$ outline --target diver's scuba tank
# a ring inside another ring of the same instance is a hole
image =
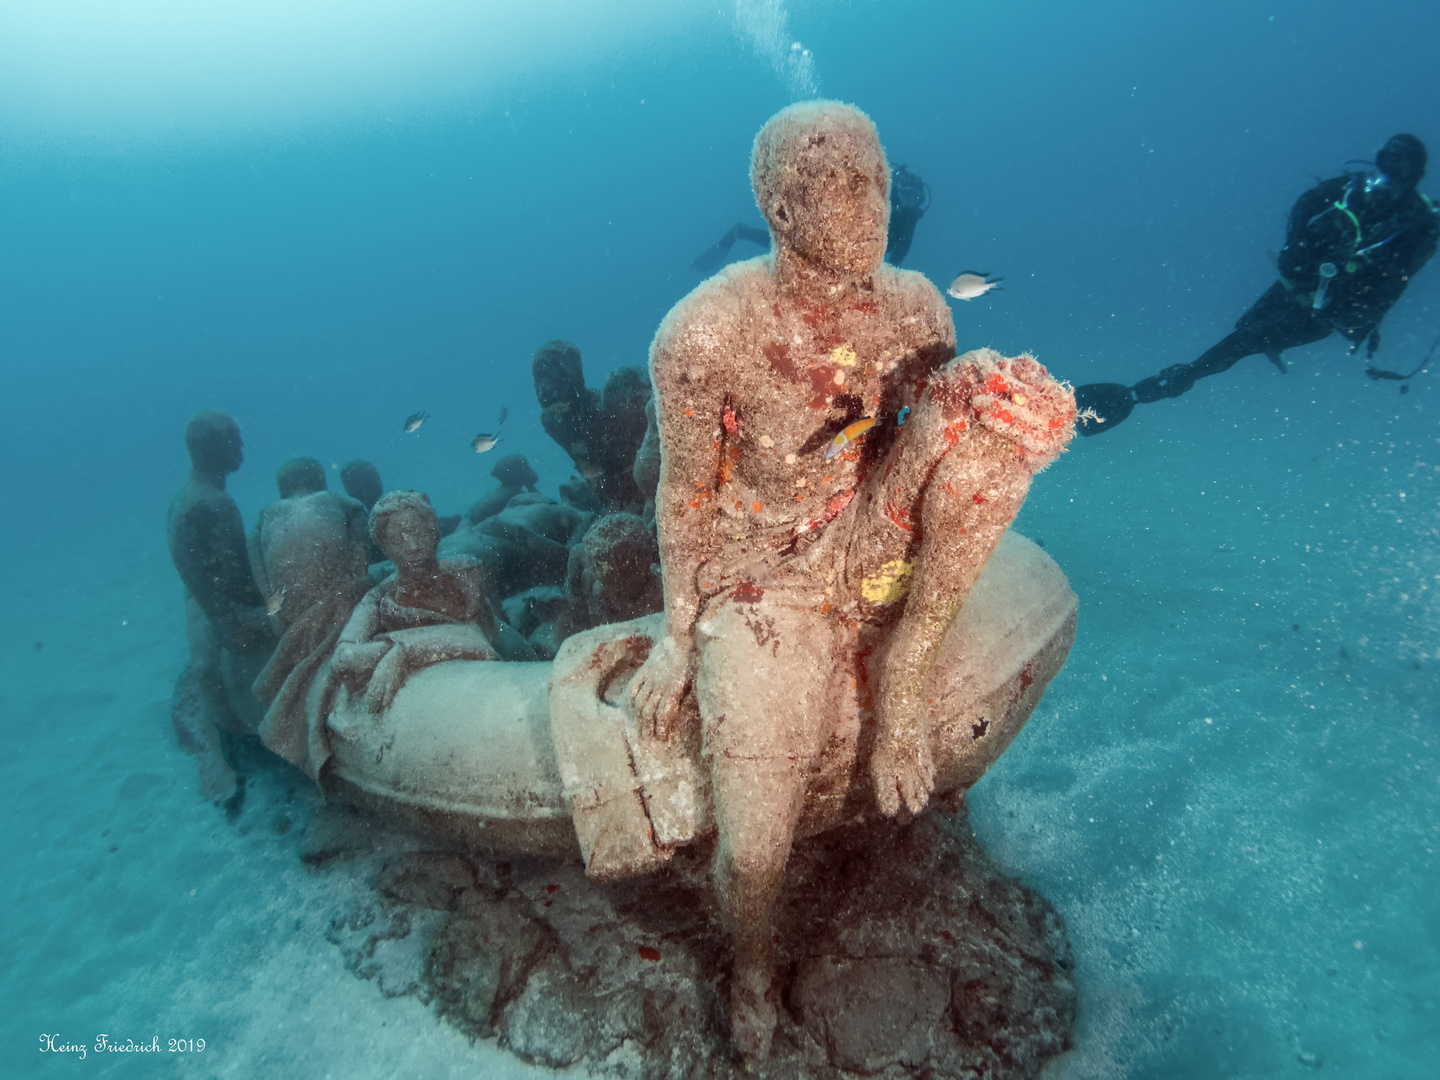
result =
[[[1325,305],[1327,291],[1330,283],[1336,276],[1339,271],[1333,262],[1326,261],[1321,264],[1318,269],[1320,280],[1312,301],[1312,310],[1322,310]]]

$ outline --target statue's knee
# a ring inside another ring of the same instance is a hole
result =
[[[783,855],[751,848],[736,848],[722,844],[717,852],[712,874],[717,893],[726,907],[743,920],[760,918],[783,884],[788,845]]]

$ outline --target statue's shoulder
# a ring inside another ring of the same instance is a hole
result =
[[[891,266],[886,263],[875,276],[875,287],[878,300],[895,316],[907,319],[914,317],[922,335],[954,343],[955,333],[950,306],[933,282],[920,272]]]
[[[231,524],[240,520],[239,507],[226,491],[190,481],[176,496],[171,505],[170,520],[172,528],[199,529]]]
[[[693,354],[726,349],[730,333],[747,324],[750,309],[763,305],[771,290],[773,270],[769,256],[761,256],[729,265],[699,285],[677,303],[663,319],[652,344],[651,355],[652,365],[670,353]]]

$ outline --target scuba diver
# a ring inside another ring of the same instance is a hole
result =
[[[894,266],[900,266],[910,249],[916,226],[930,206],[930,190],[921,177],[909,171],[906,165],[902,164],[892,173],[890,199],[891,208],[885,261]]]
[[[1436,250],[1440,227],[1435,204],[1416,189],[1427,164],[1426,147],[1414,134],[1399,134],[1390,139],[1377,155],[1373,172],[1348,173],[1325,181],[1301,195],[1291,210],[1285,245],[1275,258],[1279,278],[1239,320],[1234,331],[1191,363],[1172,366],[1129,387],[1116,383],[1085,384],[1076,388],[1077,409],[1094,413],[1080,434],[1092,436],[1111,429],[1129,416],[1135,405],[1181,396],[1199,379],[1226,371],[1244,357],[1261,353],[1284,375],[1283,350],[1319,341],[1337,331],[1351,343],[1350,356],[1365,344],[1367,360],[1373,357],[1380,343],[1379,323]],[[1411,376],[1366,367],[1370,378],[1406,379]]]
[[[885,260],[892,265],[899,266],[910,249],[916,226],[930,206],[930,190],[923,179],[902,164],[892,173],[890,199],[890,220]],[[743,239],[768,248],[771,242],[768,229],[736,224],[713,245],[692,261],[691,268],[700,273],[711,274],[726,261],[736,240]]]

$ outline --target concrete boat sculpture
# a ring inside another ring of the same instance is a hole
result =
[[[610,881],[653,873],[691,844],[711,852],[713,898],[731,943],[729,1035],[745,1062],[767,1058],[777,1022],[774,914],[794,842],[857,820],[919,814],[936,797],[959,797],[1010,743],[1069,654],[1078,604],[1062,572],[1038,546],[1007,532],[1035,474],[1055,459],[1075,433],[1074,394],[1031,357],[957,351],[949,307],[924,276],[883,265],[890,174],[872,122],[852,106],[817,101],[783,109],[756,136],[753,187],[774,239],[773,254],[723,269],[673,308],[651,346],[648,403],[643,375],[628,376],[627,415],[649,419],[627,486],[577,449],[599,518],[519,489],[505,508],[446,540],[426,495],[391,491],[372,506],[326,491],[292,495],[264,511],[247,551],[254,578],[236,566],[245,541],[223,477],[240,465],[238,428],[223,414],[201,414],[187,433],[195,471],[171,514],[171,549],[191,596],[191,674],[206,711],[180,733],[201,761],[207,793],[225,794],[216,729],[249,730],[324,787],[485,850],[579,857],[591,878]],[[543,662],[497,603],[514,599],[493,554],[499,541],[546,554],[551,575],[565,569],[569,609],[554,662]],[[545,347],[570,360],[565,392],[536,376],[549,427],[606,414],[586,396],[577,354]],[[366,573],[372,541],[395,568],[378,582]],[[640,577],[617,575],[612,564],[625,551]]]

